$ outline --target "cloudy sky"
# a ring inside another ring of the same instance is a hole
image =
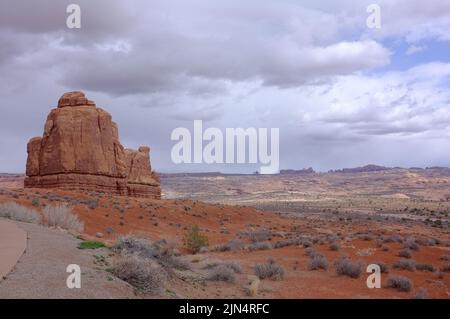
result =
[[[151,146],[153,167],[159,171],[200,171],[251,172],[256,168],[250,165],[174,165],[169,154],[174,143],[169,137],[175,127],[193,128],[193,120],[203,120],[205,127],[243,127],[280,128],[280,168],[312,167],[321,170],[364,165],[370,163],[391,166],[415,166],[450,165],[450,0],[385,0],[381,1],[317,0],[312,1],[290,0],[131,0],[127,1],[105,0],[1,0],[0,8],[0,172],[24,172],[26,158],[26,143],[30,137],[42,135],[45,118],[65,91],[82,90],[91,99],[111,113],[119,126],[122,144],[128,147]],[[82,14],[81,29],[68,29],[66,7],[71,3],[80,4]],[[375,2],[381,7],[381,29],[367,28],[367,6]]]

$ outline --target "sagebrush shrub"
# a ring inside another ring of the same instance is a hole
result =
[[[421,263],[417,263],[416,265],[416,269],[422,271],[428,271],[433,272],[435,271],[435,267],[431,264]]]
[[[220,264],[210,269],[207,279],[213,281],[221,281],[233,283],[236,279],[235,272],[232,267],[230,267],[224,264]]]
[[[340,258],[334,262],[334,266],[337,274],[339,275],[343,275],[347,276],[351,278],[359,278],[360,275],[362,271],[362,264],[360,263],[351,261],[349,258]]]
[[[389,268],[386,263],[385,263],[381,261],[377,261],[370,263],[373,264],[377,264],[380,268],[381,273],[387,273],[389,272]]]
[[[162,269],[156,266],[147,260],[135,255],[125,255],[117,259],[113,264],[112,273],[119,278],[127,282],[133,286],[145,292],[154,293],[160,292],[165,283],[165,277]]]
[[[397,269],[407,270],[411,271],[415,271],[416,267],[416,263],[414,260],[400,259],[394,263],[393,267]]]
[[[400,250],[398,254],[399,257],[410,258],[412,253],[410,249],[405,248],[405,249]]]
[[[0,206],[0,217],[2,217],[22,222],[33,223],[38,223],[42,220],[38,212],[34,210],[17,204],[13,202],[2,204]]]
[[[339,251],[340,249],[340,248],[339,244],[338,244],[334,242],[330,244],[329,249],[332,251]]]
[[[256,242],[247,246],[247,249],[250,251],[263,250],[267,250],[272,249],[272,247],[271,243],[267,242]]]
[[[146,239],[137,237],[132,235],[120,236],[113,247],[116,252],[123,254],[132,254],[144,258],[153,260],[158,263],[166,269],[171,268],[180,269],[182,270],[189,269],[189,265],[185,262],[175,256],[175,251],[171,247],[167,247],[167,243],[163,240],[156,242],[152,242]]]
[[[411,281],[407,278],[403,276],[392,276],[388,278],[387,285],[388,288],[393,288],[403,292],[408,292],[412,289],[412,285]]]
[[[59,227],[63,229],[69,230],[73,230],[79,232],[83,232],[84,228],[84,223],[78,219],[78,216],[74,214],[70,208],[64,205],[57,205],[55,206],[46,206],[43,211],[44,219],[44,224],[50,227]]]
[[[420,287],[416,293],[414,297],[414,299],[428,299],[428,293],[426,289],[421,287]]]
[[[285,275],[284,269],[279,265],[272,259],[268,259],[270,260],[267,263],[263,264],[256,264],[255,267],[255,274],[261,279],[282,280],[284,277],[284,273]]]
[[[317,254],[312,257],[309,263],[309,267],[307,267],[311,270],[315,270],[322,269],[327,270],[328,266],[328,262],[325,256],[318,254]]]

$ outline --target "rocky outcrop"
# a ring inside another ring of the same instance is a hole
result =
[[[130,150],[125,150],[119,141],[118,127],[112,120],[111,115],[86,98],[82,92],[70,92],[65,94],[59,99],[58,107],[52,110],[48,116],[45,124],[43,137],[32,138],[29,142],[27,148],[28,156],[26,172],[25,187],[44,188],[57,188],[71,190],[88,190],[104,192],[120,195],[160,198],[160,186],[158,176],[151,170],[149,152],[149,147],[141,147],[138,151]]]

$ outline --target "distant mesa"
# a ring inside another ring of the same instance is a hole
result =
[[[291,174],[313,174],[316,172],[312,169],[314,168],[308,167],[310,168],[306,168],[298,170],[290,169],[286,169],[280,170],[280,174],[282,175]]]
[[[109,113],[98,107],[81,92],[67,92],[59,99],[58,107],[52,110],[48,116],[45,124],[43,137],[36,137],[31,139],[27,146],[28,157],[26,171],[25,187],[32,188],[55,188],[67,190],[86,191],[93,191],[137,197],[160,198],[161,194],[160,184],[158,175],[151,170],[150,159],[150,148],[143,146],[137,150],[125,149],[119,141],[118,127]]]
[[[355,173],[374,172],[391,170],[392,168],[381,166],[371,164],[360,167],[352,168],[345,168],[337,170],[331,170],[328,172],[333,173]]]

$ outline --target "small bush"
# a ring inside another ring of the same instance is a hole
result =
[[[126,256],[122,256],[118,259],[115,262],[112,269],[112,273],[119,278],[129,283],[135,287],[143,291],[143,292],[154,293],[161,291],[165,281],[165,277],[162,270],[147,260],[146,260],[135,255],[128,255]]]
[[[403,242],[403,238],[401,236],[397,235],[390,235],[392,236],[384,237],[382,239],[384,243],[387,243],[393,242],[397,243],[401,243]]]
[[[89,199],[91,200],[87,200],[86,205],[92,210],[96,209],[98,206],[98,199]]]
[[[393,288],[403,292],[408,292],[412,289],[412,285],[411,281],[407,278],[403,276],[392,276],[388,278],[387,285],[388,288]]]
[[[236,279],[235,277],[235,273],[236,273],[234,269],[228,265],[222,264],[220,264],[210,269],[207,279],[213,281],[221,281],[233,283]]]
[[[78,246],[79,249],[95,249],[104,248],[105,246],[102,242],[94,241],[82,241]]]
[[[412,250],[416,250],[415,251],[419,249],[419,245],[417,244],[415,239],[411,237],[407,239],[403,242],[403,248]]]
[[[360,234],[356,237],[359,239],[366,241],[370,241],[375,239],[374,235],[370,234]]]
[[[394,268],[399,269],[411,271],[415,271],[416,267],[416,262],[413,260],[401,259],[397,261],[396,261],[393,266]]]
[[[166,242],[164,240],[153,243],[143,238],[136,237],[131,235],[119,237],[112,249],[115,251],[124,254],[132,254],[144,258],[154,260],[166,269],[174,268],[184,270],[189,268],[188,264],[176,257],[173,249],[166,246]]]
[[[32,202],[31,202],[33,206],[38,207],[40,206],[40,199],[38,198],[33,198]]]
[[[416,293],[414,297],[414,299],[428,299],[428,294],[426,289],[421,287],[420,287]]]
[[[295,241],[296,240],[289,239],[288,240],[284,240],[278,241],[274,243],[273,248],[278,249],[294,245],[296,244]]]
[[[450,264],[446,264],[442,266],[440,270],[443,272],[450,272]]]
[[[385,263],[381,261],[377,261],[370,263],[373,264],[377,264],[380,268],[381,273],[387,273],[389,272],[389,268],[386,263]]]
[[[314,248],[310,247],[305,250],[306,251],[306,255],[312,258],[313,256],[314,258],[314,256],[319,254],[320,255]]]
[[[261,279],[282,280],[284,277],[284,269],[279,265],[272,259],[269,259],[267,263],[265,264],[256,264],[255,267],[255,273],[258,278]]]
[[[157,254],[151,242],[143,238],[139,238],[131,235],[123,236],[118,238],[113,248],[116,252],[120,252],[120,253],[124,252],[128,254],[138,255],[145,258],[152,258]]]
[[[0,206],[0,217],[2,217],[22,222],[31,223],[39,223],[41,219],[39,213],[34,210],[28,208],[17,204],[13,202],[2,204]]]
[[[72,213],[71,209],[66,206],[62,205],[56,206],[46,206],[43,213],[44,217],[44,222],[46,226],[53,227],[59,227],[67,230],[71,230],[79,232],[83,232],[84,228],[84,223],[80,221],[76,215]]]
[[[313,242],[312,241],[308,239],[304,239],[302,242],[303,247],[308,248],[313,246]]]
[[[241,250],[244,248],[244,244],[242,241],[235,239],[230,241],[225,244],[216,246],[214,249],[216,251],[222,252],[229,251],[236,251]]]
[[[338,251],[340,250],[340,246],[336,243],[331,243],[329,247],[330,250],[333,251]]]
[[[256,242],[252,244],[247,246],[247,249],[250,251],[263,250],[267,250],[272,249],[272,245],[268,242]]]
[[[446,254],[445,255],[441,255],[440,258],[440,260],[446,261],[450,261],[450,255]]]
[[[405,248],[405,249],[400,250],[398,254],[399,257],[410,258],[412,253],[410,249]]]
[[[319,254],[315,254],[310,260],[308,268],[311,270],[316,270],[320,269],[327,270],[328,266],[328,262],[325,256]]]
[[[422,271],[428,271],[433,272],[435,271],[435,267],[433,265],[429,264],[422,263],[418,263],[417,265],[416,263],[416,269]]]
[[[351,278],[359,278],[360,275],[362,271],[362,265],[361,263],[353,262],[348,258],[340,258],[334,262],[334,266],[337,274],[339,275],[343,275],[347,276]]]
[[[194,225],[191,229],[186,232],[184,240],[185,242],[186,247],[194,254],[198,253],[202,247],[207,247],[208,245],[208,238],[204,235],[200,233],[200,228],[196,225]]]
[[[272,236],[270,230],[264,229],[257,229],[259,230],[249,231],[245,233],[244,232],[244,237],[248,237],[251,242],[253,243],[270,240]]]

